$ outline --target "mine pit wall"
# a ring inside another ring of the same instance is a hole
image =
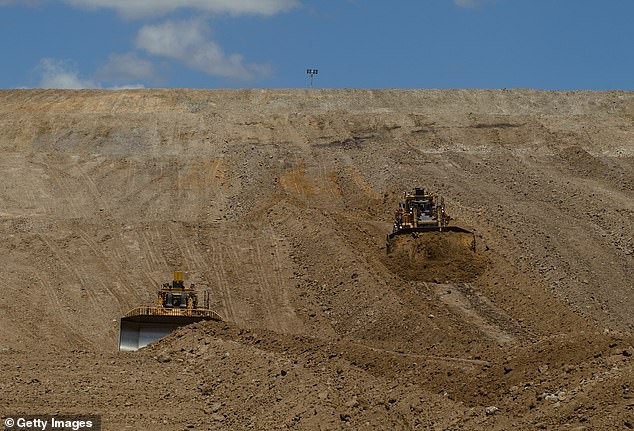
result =
[[[370,312],[398,315],[400,280],[381,264],[382,245],[401,192],[419,184],[441,192],[455,220],[474,231],[493,264],[475,286],[531,330],[544,333],[557,328],[574,330],[579,316],[602,328],[619,329],[633,326],[634,232],[634,95],[629,92],[562,92],[458,90],[449,91],[275,90],[203,91],[187,90],[95,91],[37,91],[0,91],[0,182],[0,229],[5,240],[0,245],[2,290],[17,301],[2,306],[0,341],[12,345],[41,343],[56,347],[116,345],[116,319],[133,306],[151,302],[157,285],[174,269],[187,269],[193,282],[212,290],[218,311],[236,324],[291,333],[364,334],[363,319]]]

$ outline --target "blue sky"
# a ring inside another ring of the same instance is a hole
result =
[[[292,88],[308,86],[307,67],[320,69],[314,86],[324,88],[521,88],[552,89],[634,89],[634,0],[397,0],[392,2],[369,0],[0,0],[0,47],[5,58],[0,69],[0,88],[92,88],[179,87],[201,88],[272,87]]]

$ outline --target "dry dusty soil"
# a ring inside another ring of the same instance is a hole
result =
[[[133,91],[1,91],[0,100],[0,413],[101,414],[106,430],[308,429],[567,430],[634,429],[634,93],[626,92],[283,90],[213,91],[177,90]],[[212,305],[226,320],[221,323],[197,323],[135,353],[117,353],[117,319],[131,308],[154,301],[156,288],[176,270],[185,270],[189,281],[212,292]],[[477,249],[471,256],[437,238],[430,245],[415,237],[400,238],[401,248],[387,256],[384,242],[402,192],[419,185],[443,195],[454,224],[475,232]]]

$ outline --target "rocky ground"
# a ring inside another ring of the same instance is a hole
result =
[[[5,298],[0,305],[0,406],[8,412],[102,414],[105,429],[622,429],[634,428],[634,312],[634,94],[627,92],[291,90],[200,91],[190,90],[144,90],[136,91],[0,91],[0,286]],[[194,324],[137,353],[116,353],[118,318],[130,308],[153,302],[156,288],[176,270],[185,270],[189,281],[212,292],[212,306],[226,321]],[[475,232],[476,252],[467,252],[444,239],[400,238],[400,248],[388,256],[384,245],[401,193],[419,185],[443,195],[454,224]]]

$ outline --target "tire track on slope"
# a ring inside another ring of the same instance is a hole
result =
[[[90,239],[85,231],[81,229],[76,230],[80,237],[86,244],[96,257],[98,262],[104,266],[109,278],[114,276],[125,289],[134,294],[134,290],[126,287],[129,285],[119,277],[120,271],[116,271],[108,264],[106,255],[98,251],[94,243]],[[99,281],[111,296],[116,298],[120,308],[127,302],[119,293],[109,288],[105,282]]]
[[[36,234],[47,246],[54,256],[63,266],[67,268],[67,274],[73,274],[79,282],[82,289],[86,294],[90,302],[93,309],[98,311],[99,307],[98,304],[98,300],[90,289],[86,287],[86,283],[87,284],[83,278],[75,269],[72,264],[65,259],[62,254],[62,251],[60,250],[45,238],[44,234]]]
[[[63,310],[63,306],[59,299],[59,297],[54,288],[46,281],[35,273],[34,275],[43,287],[46,295],[54,305],[56,313],[50,316],[61,325],[68,329],[61,331],[55,331],[55,333],[60,333],[70,346],[79,346],[92,345],[93,343],[77,333],[74,327],[69,323],[67,318],[62,317]],[[55,339],[51,341],[55,344]]]
[[[303,333],[303,324],[300,319],[297,318],[294,308],[289,297],[289,292],[285,285],[285,281],[282,277],[283,268],[280,260],[279,241],[283,239],[276,237],[275,232],[269,224],[269,229],[271,232],[270,236],[273,241],[273,249],[274,247],[273,257],[276,271],[275,272],[275,280],[280,288],[282,295],[282,304],[285,309],[285,314],[288,321],[286,329],[292,333],[294,332]],[[296,328],[299,330],[293,331],[292,329]],[[291,326],[290,321],[294,321]]]
[[[106,206],[102,195],[97,186],[93,180],[90,175],[84,172],[82,168],[78,169],[80,176],[84,181],[88,189],[93,196],[99,204],[99,208],[105,208]]]
[[[267,317],[267,319],[273,328],[280,329],[284,329],[279,318],[277,320],[274,316],[274,308],[273,289],[267,278],[267,275],[262,257],[261,246],[259,240],[254,240],[253,242],[255,249],[252,249],[250,254],[254,264],[254,269],[257,273],[256,279],[258,282],[258,289],[263,300],[262,303],[265,307],[264,311]]]
[[[221,290],[223,306],[226,311],[227,319],[236,323],[236,314],[233,305],[230,290],[227,281],[227,276],[224,262],[222,249],[218,252],[217,247],[213,242],[210,246],[212,254],[212,261],[216,262],[217,271],[214,272],[218,282],[220,292]]]
[[[51,177],[57,186],[57,189],[63,191],[63,195],[67,197],[64,199],[68,202],[68,206],[74,214],[74,218],[79,218],[81,213],[75,204],[74,199],[70,198],[71,196],[75,196],[68,187],[65,186],[65,182],[61,179],[60,175],[66,173],[56,168],[51,168],[48,163],[42,161],[35,164],[45,165],[47,171],[52,173]]]

